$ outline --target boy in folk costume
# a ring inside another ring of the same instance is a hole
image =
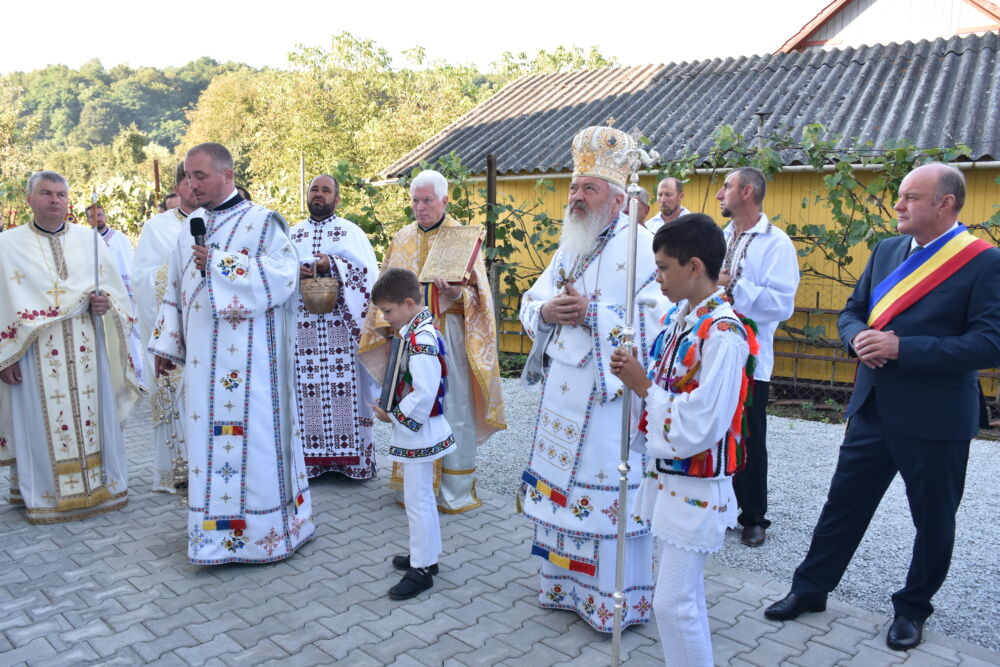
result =
[[[652,532],[661,539],[662,548],[653,605],[667,664],[712,665],[713,661],[702,571],[708,554],[720,550],[727,527],[736,527],[737,509],[731,477],[743,464],[742,433],[743,405],[748,389],[748,356],[757,346],[753,331],[738,318],[717,282],[726,247],[722,231],[704,214],[684,215],[655,233],[653,244],[661,293],[678,305],[666,316],[664,329],[653,344],[648,375],[634,357],[620,347],[613,355],[611,369],[642,400],[633,448],[648,453],[647,467],[632,512],[652,521]]]
[[[404,347],[399,370],[399,381],[392,391],[391,407],[388,413],[377,405],[373,407],[376,416],[383,422],[392,423],[393,431],[388,458],[403,465],[404,500],[409,526],[409,554],[392,557],[392,566],[406,572],[400,582],[389,590],[389,597],[400,600],[410,598],[433,586],[433,575],[438,573],[438,557],[442,551],[440,527],[433,484],[434,471],[433,462],[451,452],[456,445],[452,430],[443,413],[446,369],[444,344],[433,324],[431,313],[423,304],[419,281],[414,273],[406,269],[390,268],[384,272],[372,287],[372,301],[381,311],[388,324],[398,331]]]

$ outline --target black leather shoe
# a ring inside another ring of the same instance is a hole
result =
[[[896,615],[886,635],[886,644],[891,649],[899,651],[904,651],[914,648],[920,644],[922,640],[922,632],[923,622],[915,621],[900,615]]]
[[[766,539],[766,532],[764,527],[757,525],[752,525],[743,527],[740,538],[741,543],[747,546],[754,547],[763,545]]]
[[[433,578],[428,568],[414,568],[408,570],[401,580],[389,590],[389,597],[396,600],[403,600],[411,598],[432,587],[433,583]]]
[[[410,563],[410,558],[408,553],[403,555],[397,555],[392,558],[392,564],[395,569],[404,571],[412,569]],[[437,575],[439,571],[439,565],[436,563],[427,567],[427,568],[431,575]]]
[[[774,620],[791,620],[806,612],[821,612],[826,610],[826,596],[810,597],[800,596],[790,592],[786,597],[768,607],[764,612],[765,617]]]

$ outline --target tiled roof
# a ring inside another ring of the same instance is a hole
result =
[[[487,153],[496,153],[499,173],[553,173],[571,169],[570,140],[582,128],[615,118],[615,126],[628,131],[636,127],[665,159],[709,151],[715,129],[728,123],[749,139],[757,135],[756,111],[768,112],[764,134],[788,127],[797,137],[804,125],[818,121],[837,135],[872,141],[876,149],[903,138],[923,148],[966,144],[972,148],[965,160],[1000,160],[1000,34],[990,34],[825,51],[821,50],[661,65],[603,69],[531,76],[520,78],[385,169],[387,178],[405,174],[423,160],[432,161],[454,150],[474,173],[484,173]],[[802,156],[790,150],[784,157],[787,164],[797,164]]]

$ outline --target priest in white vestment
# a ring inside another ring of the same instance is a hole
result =
[[[11,501],[24,505],[29,523],[51,523],[76,520],[124,507],[127,502],[127,461],[121,425],[138,395],[138,386],[127,348],[133,321],[128,294],[110,252],[90,228],[65,221],[68,207],[68,186],[62,175],[44,170],[30,177],[27,201],[35,216],[32,222],[4,233],[0,249],[0,402],[2,409],[0,463],[11,463]],[[95,294],[95,247],[101,294]]]
[[[613,632],[619,483],[620,442],[623,384],[610,371],[611,355],[621,342],[627,296],[628,220],[621,212],[627,175],[625,151],[635,143],[630,136],[610,127],[589,127],[573,138],[574,171],[559,249],[550,264],[524,297],[519,318],[534,344],[523,377],[526,384],[542,383],[542,395],[529,461],[523,476],[523,513],[536,525],[532,554],[542,557],[539,604],[544,607],[573,610],[598,631]],[[648,523],[630,514],[626,528],[625,563],[625,611],[622,627],[649,622],[653,588],[653,543]],[[638,226],[635,281],[634,342],[640,362],[644,365],[668,304],[656,284],[651,232]],[[628,486],[632,496],[641,481],[643,466],[641,455],[631,453]]]
[[[324,314],[309,313],[300,295],[296,300],[295,365],[297,406],[308,477],[314,477],[333,470],[353,479],[368,479],[376,474],[372,405],[376,399],[372,378],[357,358],[358,344],[370,304],[370,291],[379,273],[378,262],[365,232],[352,222],[335,215],[340,199],[338,182],[329,175],[318,175],[310,183],[307,195],[310,217],[292,228],[290,235],[300,259],[300,279],[309,279],[317,275],[332,275],[339,279],[339,293],[332,311]]]
[[[298,283],[298,260],[284,221],[278,214],[240,198],[233,182],[232,158],[227,148],[210,142],[190,149],[184,162],[198,208],[189,218],[203,218],[207,233],[201,246],[185,230],[180,233],[171,254],[167,288],[149,343],[158,374],[183,363],[184,403],[181,413],[188,446],[188,555],[191,563],[269,562],[286,558],[313,536],[310,496],[295,413],[293,349],[295,291]]]
[[[92,204],[86,208],[87,223],[98,232],[110,251],[115,263],[118,267],[120,276],[127,290],[133,314],[136,309],[131,271],[133,262],[134,250],[131,240],[125,234],[110,227],[103,207],[99,204]],[[129,341],[129,351],[135,367],[136,376],[141,386],[147,383],[144,371],[145,361],[143,352],[143,341],[140,341],[138,330],[133,328]]]
[[[153,426],[153,460],[152,491],[174,493],[187,485],[186,442],[180,412],[182,405],[182,371],[179,367],[156,378],[154,372],[155,356],[146,349],[150,338],[158,311],[166,292],[170,256],[180,234],[188,234],[187,216],[198,207],[191,194],[191,187],[180,161],[177,167],[173,201],[179,205],[149,219],[143,225],[133,261],[132,272],[136,306],[136,328],[145,356],[145,366],[149,371],[145,380],[150,391],[151,415]]]

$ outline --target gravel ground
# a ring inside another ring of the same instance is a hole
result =
[[[793,570],[803,558],[829,486],[843,434],[844,426],[775,417],[768,418],[770,498],[769,518],[773,521],[765,546],[753,549],[740,545],[737,531],[729,531],[723,550],[713,556],[718,563],[767,576],[777,581],[790,582]],[[936,611],[927,624],[928,629],[965,639],[994,650],[1000,649],[1000,627],[995,623],[1000,606],[1000,591],[996,584],[1000,570],[995,553],[1000,542],[1000,524],[992,510],[997,501],[995,480],[1000,479],[1000,443],[977,440],[972,444],[965,496],[959,511],[955,550],[950,575],[934,599]],[[895,478],[834,597],[867,610],[888,616],[892,614],[890,594],[903,585],[909,561],[914,533],[901,478]],[[539,393],[523,390],[516,380],[504,379],[508,430],[494,435],[478,452],[478,487],[513,497],[528,457]]]

